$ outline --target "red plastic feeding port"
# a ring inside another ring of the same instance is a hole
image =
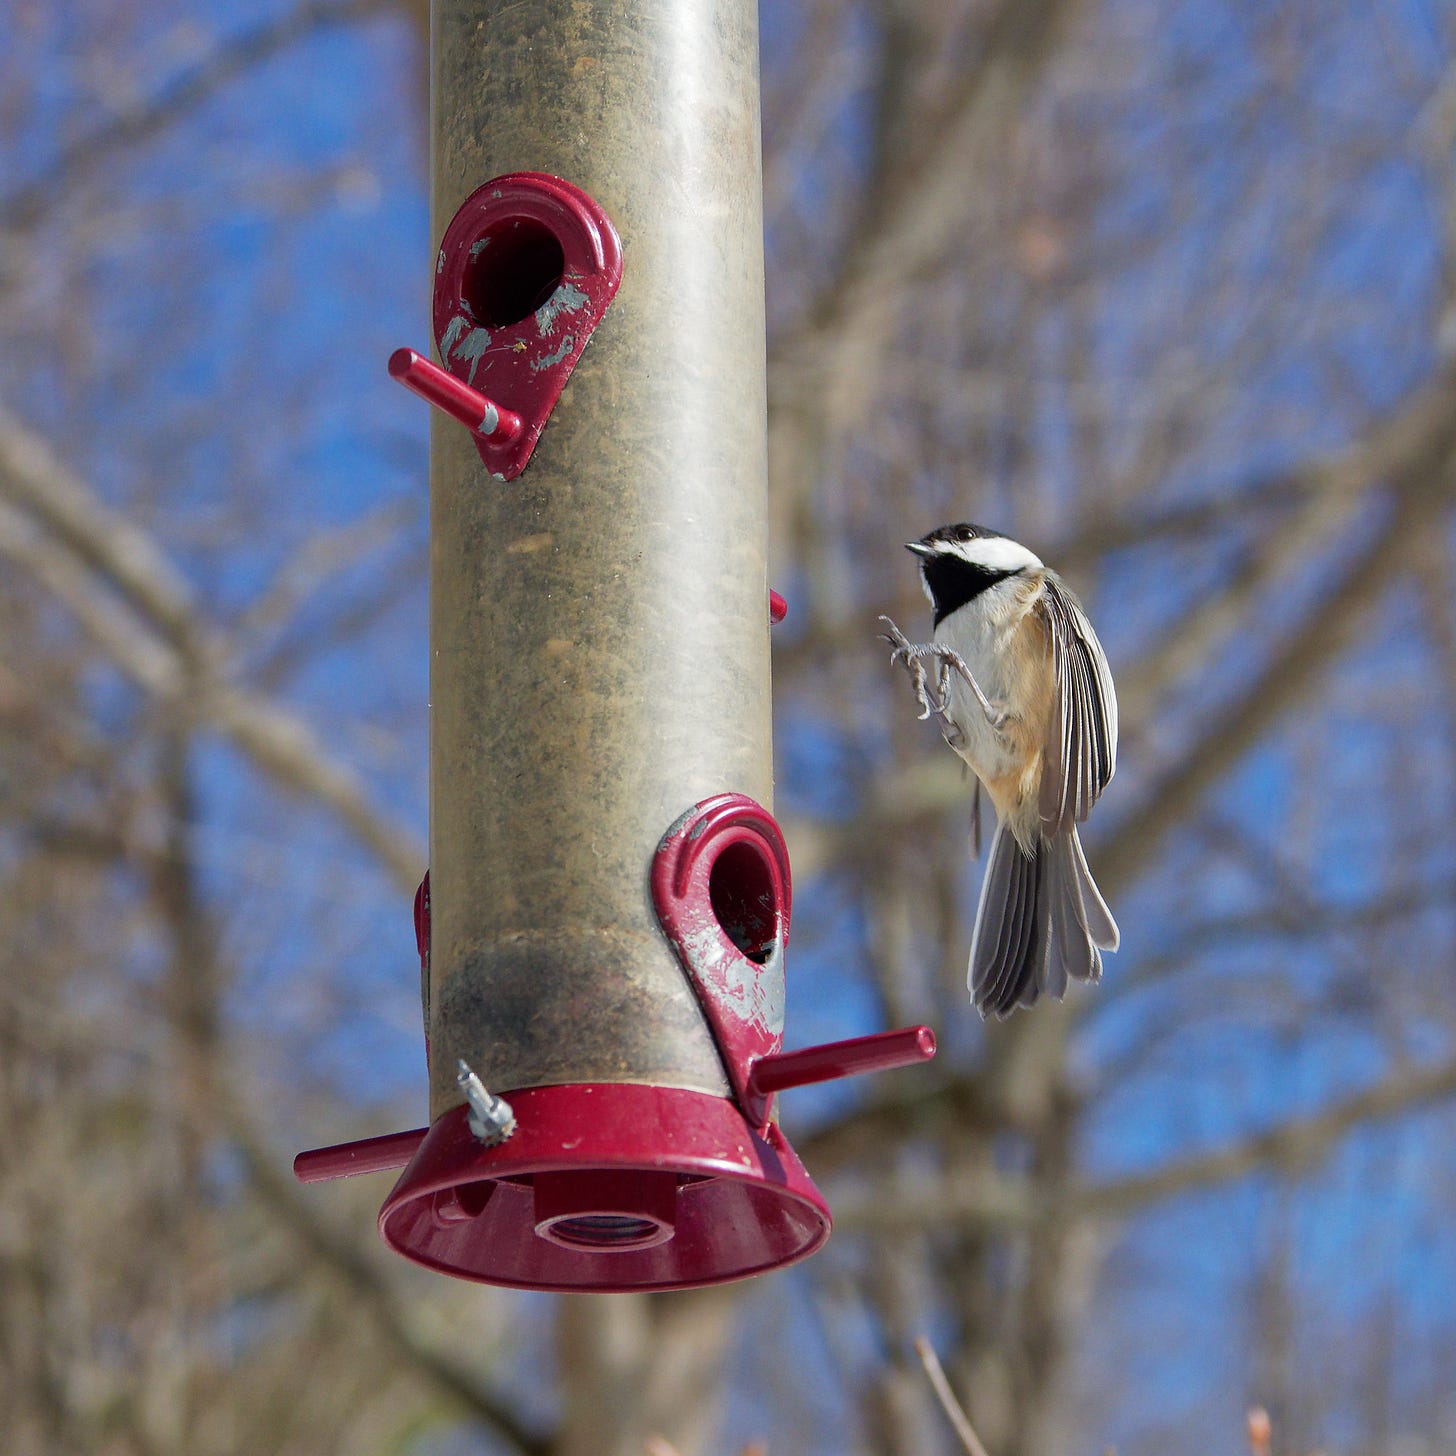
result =
[[[518,1130],[505,1142],[487,1149],[470,1134],[463,1107],[444,1113],[431,1128],[380,1211],[379,1230],[391,1247],[416,1263],[462,1278],[523,1288],[604,1292],[692,1287],[736,1279],[794,1262],[817,1250],[830,1233],[829,1210],[776,1126],[751,1130],[732,1101],[695,1092],[629,1084],[582,1084],[509,1092]]]
[[[742,1105],[747,1105],[748,1073],[753,1060],[780,1050],[784,1023],[784,969],[782,953],[788,939],[791,910],[791,880],[786,844],[772,815],[754,800],[741,794],[721,794],[695,805],[669,828],[656,850],[649,877],[659,922],[687,972],[724,1059],[731,1084]]]
[[[396,350],[390,360],[390,374],[470,429],[482,460],[500,480],[514,479],[526,466],[569,377],[618,288],[622,270],[621,242],[605,212],[591,197],[563,179],[540,173],[511,173],[485,183],[467,198],[445,231],[436,265],[432,323],[440,366],[407,349]]]
[[[804,1084],[909,1065],[935,1056],[936,1043],[929,1027],[905,1028],[783,1054],[784,969],[782,952],[788,940],[792,900],[790,867],[784,839],[773,816],[751,797],[724,793],[696,804],[669,828],[655,853],[650,876],[655,908],[664,931],[684,966],[723,1056],[731,1084],[749,1125],[762,1130],[769,1124],[774,1093]]]

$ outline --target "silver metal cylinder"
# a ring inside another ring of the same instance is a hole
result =
[[[658,928],[648,890],[648,863],[661,834],[691,804],[712,794],[737,790],[771,805],[764,344],[756,9],[754,0],[436,0],[432,8],[432,231],[437,242],[466,195],[492,176],[525,169],[554,173],[588,192],[612,218],[624,244],[622,288],[587,346],[524,474],[508,485],[489,477],[466,429],[437,415],[431,443],[431,1118],[459,1103],[456,1062],[463,1057],[493,1091],[573,1081],[635,1081],[727,1094],[722,1064],[689,984]]]

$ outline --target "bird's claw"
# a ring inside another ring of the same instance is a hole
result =
[[[882,615],[877,619],[886,624],[888,630],[879,635],[892,645],[891,665],[903,664],[910,673],[912,686],[922,711],[918,716],[919,722],[935,716],[941,724],[943,735],[952,747],[964,743],[964,735],[948,715],[950,674],[954,669],[970,688],[993,730],[999,733],[1008,720],[1008,713],[991,702],[979,685],[962,656],[955,650],[938,643],[912,644],[890,617]],[[938,666],[936,684],[937,701],[932,700],[927,684],[926,660],[934,660]]]
[[[908,668],[927,652],[927,648],[911,643],[889,616],[881,615],[878,620],[886,624],[888,630],[879,634],[881,639],[890,643],[892,647],[890,658],[891,666],[903,662]]]
[[[928,720],[933,713],[944,719],[945,705],[943,690],[940,704],[932,703],[926,683],[926,669],[923,659],[937,657],[939,650],[934,645],[912,644],[890,617],[882,615],[879,620],[885,623],[889,630],[881,634],[881,638],[893,645],[890,659],[891,665],[903,664],[910,673],[913,690],[922,709],[918,721]]]

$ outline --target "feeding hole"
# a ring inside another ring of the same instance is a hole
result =
[[[514,218],[495,223],[472,246],[462,282],[462,293],[465,304],[478,323],[493,328],[515,324],[537,310],[550,298],[562,281],[565,269],[564,251],[556,235],[543,224],[529,218]]]
[[[678,1183],[674,1173],[651,1170],[580,1169],[538,1174],[534,1180],[534,1228],[537,1236],[560,1247],[588,1252],[623,1252],[654,1247],[673,1238]]]
[[[650,1247],[665,1240],[665,1230],[654,1220],[627,1215],[599,1214],[559,1219],[550,1225],[548,1238],[557,1243],[584,1249],[614,1249],[623,1250]]]
[[[709,895],[713,912],[725,934],[740,952],[755,963],[764,964],[770,957],[778,940],[778,906],[769,864],[762,852],[752,843],[740,841],[726,847],[717,857],[710,872]]]

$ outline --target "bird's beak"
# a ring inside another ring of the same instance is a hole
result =
[[[905,542],[906,549],[923,558],[926,558],[934,553],[934,548],[922,541]]]

